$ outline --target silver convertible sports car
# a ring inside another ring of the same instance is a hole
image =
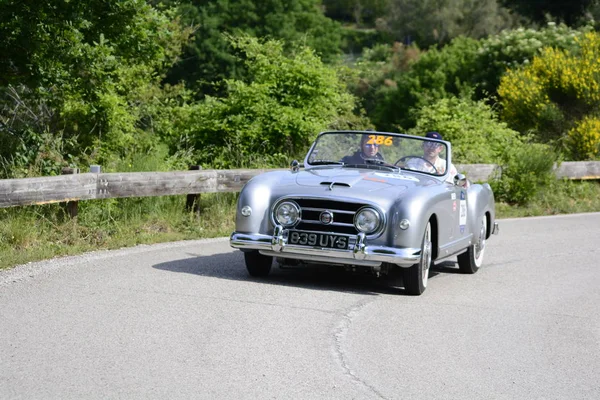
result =
[[[474,274],[482,264],[487,239],[498,230],[493,192],[488,184],[472,184],[451,165],[451,146],[449,142],[425,137],[370,131],[333,131],[320,133],[308,152],[303,165],[294,160],[289,171],[272,171],[254,177],[242,189],[237,206],[236,227],[230,238],[230,245],[243,251],[248,272],[253,276],[265,276],[270,272],[274,259],[281,265],[321,264],[366,270],[380,277],[400,267],[405,293],[419,295],[426,289],[431,264],[457,256],[460,272]]]

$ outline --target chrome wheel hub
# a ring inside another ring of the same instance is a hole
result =
[[[485,236],[486,238],[486,224],[483,220],[481,224],[477,242],[474,246],[475,254],[475,258],[478,259],[485,248],[486,241]]]

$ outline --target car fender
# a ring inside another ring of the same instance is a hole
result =
[[[398,247],[410,247],[419,248],[422,243],[423,235],[426,225],[435,213],[437,220],[437,215],[441,209],[443,200],[446,196],[445,192],[441,191],[437,192],[432,195],[431,188],[415,190],[400,199],[395,204],[391,212],[392,216],[389,229],[389,242]],[[409,228],[405,230],[399,229],[399,224],[402,219],[407,219],[410,223]]]
[[[272,201],[274,184],[281,180],[287,172],[279,171],[273,171],[262,174],[251,179],[242,189],[239,196],[236,213],[236,231],[244,233],[260,232],[265,233],[272,231],[269,214]],[[241,210],[245,207],[250,207],[251,211],[251,216],[243,216]]]
[[[495,220],[495,202],[492,190],[488,183],[481,184],[472,184],[467,191],[468,203],[468,219],[467,224],[470,233],[477,232],[479,228],[479,221],[482,215],[489,213],[487,236],[488,238]]]

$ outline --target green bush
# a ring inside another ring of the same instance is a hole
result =
[[[600,118],[592,116],[587,116],[580,121],[568,132],[567,145],[571,153],[571,157],[576,160],[590,160],[597,159],[600,155]]]
[[[386,43],[391,41],[391,37],[385,32],[374,28],[368,29],[361,29],[354,27],[346,27],[348,26],[342,28],[342,48],[346,54],[359,54],[366,48],[371,48],[377,46],[382,43]]]
[[[100,162],[116,156],[126,155],[132,147],[142,151],[149,151],[158,143],[162,128],[167,127],[186,93],[181,86],[165,89],[161,82],[169,66],[177,57],[192,30],[181,27],[175,19],[173,11],[160,11],[143,1],[133,0],[110,2],[95,0],[84,2],[62,2],[60,8],[51,1],[25,2],[10,0],[0,3],[0,54],[0,156],[6,169],[12,165],[12,156],[23,156],[22,148],[40,149],[36,158],[47,159],[41,173],[57,173],[56,169],[69,164],[72,157],[89,156]],[[56,142],[71,141],[77,143],[76,147],[54,145],[51,152],[44,151],[45,134]],[[17,161],[16,166],[21,169],[25,166]],[[49,164],[53,164],[57,167],[48,171]]]
[[[476,40],[462,37],[454,40],[447,46],[442,49],[433,48],[425,52],[416,54],[417,58],[408,64],[406,69],[397,68],[396,73],[392,75],[393,85],[388,84],[380,89],[376,94],[372,109],[367,108],[368,113],[377,127],[382,130],[407,129],[413,127],[416,121],[414,110],[431,104],[441,99],[459,95],[465,91],[471,90],[470,78],[476,71],[477,66],[476,62],[478,44]]]
[[[556,179],[553,173],[553,166],[556,160],[556,156],[553,150],[547,145],[537,143],[530,143],[520,147],[514,148],[504,153],[500,165],[500,174],[489,183],[493,189],[497,201],[505,202],[511,204],[526,205],[544,188],[551,184]]]
[[[518,132],[508,128],[505,123],[499,121],[493,109],[482,101],[474,101],[467,98],[454,98],[441,99],[429,106],[424,107],[415,113],[417,120],[415,128],[411,129],[410,134],[422,135],[428,131],[437,131],[441,133],[444,139],[452,142],[452,152],[453,162],[462,163],[495,163],[499,161],[504,153],[521,145]]]
[[[591,29],[587,27],[576,30],[563,25],[550,24],[541,30],[527,29],[507,30],[479,41],[459,36],[442,48],[433,48],[421,53],[417,60],[409,64],[409,69],[401,65],[385,77],[394,81],[393,85],[382,86],[375,96],[377,98],[366,106],[367,112],[376,126],[383,130],[414,127],[415,121],[414,110],[431,104],[440,99],[470,93],[475,100],[494,99],[501,78],[507,69],[527,64],[546,47],[552,47],[569,50],[577,47],[576,40]]]
[[[297,156],[304,153],[319,131],[328,129],[363,128],[369,124],[367,120],[353,114],[357,102],[349,92],[338,71],[324,64],[312,49],[301,46],[289,55],[284,53],[283,43],[275,40],[262,41],[248,36],[231,38],[233,45],[244,53],[250,76],[247,81],[229,79],[226,96],[220,97],[207,97],[205,101],[192,107],[188,120],[178,121],[189,143],[199,152],[198,162],[206,167],[233,168],[254,163],[251,158],[264,160],[269,165],[280,164],[282,158]],[[182,137],[174,137],[174,141],[180,141]]]
[[[552,143],[566,155],[571,154],[579,159],[596,157],[599,133],[594,117],[600,113],[600,46],[600,33],[587,33],[576,40],[578,48],[568,51],[552,48],[546,48],[525,67],[511,70],[503,77],[499,89],[504,119],[518,130],[532,132],[538,141]]]
[[[501,78],[507,70],[517,68],[523,65],[527,65],[546,48],[550,47],[569,51],[577,48],[577,40],[592,29],[588,25],[576,30],[563,24],[557,25],[551,22],[543,29],[527,29],[521,28],[504,31],[498,34],[482,40],[478,51],[476,71],[472,78],[472,82],[477,85],[478,93],[482,95],[489,94],[494,95],[497,91]]]

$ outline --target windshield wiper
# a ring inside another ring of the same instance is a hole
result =
[[[344,165],[344,163],[339,161],[325,160],[315,160],[308,162],[312,165]]]
[[[394,171],[399,171],[400,169],[399,167],[388,163],[382,160],[369,158],[370,159],[365,159],[365,163],[375,165],[386,168],[388,168]]]
[[[380,160],[372,159],[364,159],[365,163],[355,164],[344,164],[343,167],[346,168],[355,168],[378,169],[382,169],[389,170],[393,172],[397,172],[401,169],[397,166],[392,165]]]

